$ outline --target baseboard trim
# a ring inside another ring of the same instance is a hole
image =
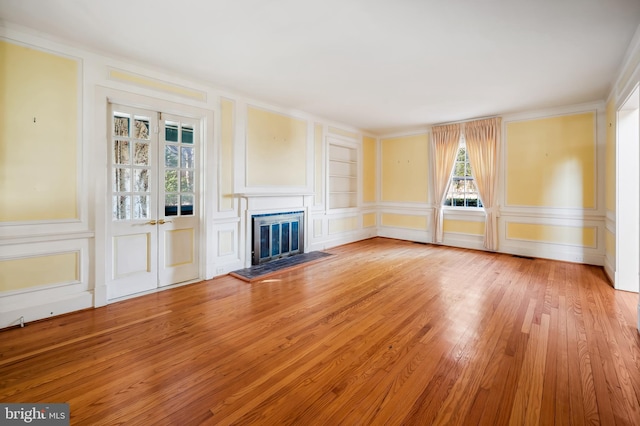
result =
[[[9,311],[0,312],[0,329],[15,326],[19,326],[22,322],[25,324],[35,321],[93,307],[93,291],[87,291],[76,295],[36,306],[28,306]]]

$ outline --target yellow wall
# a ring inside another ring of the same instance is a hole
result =
[[[184,87],[158,80],[118,70],[112,69],[109,73],[109,77],[114,80],[122,81],[136,85],[149,88],[198,100],[199,101],[206,101],[207,97],[205,92]]]
[[[506,237],[509,239],[515,239],[573,245],[596,248],[596,231],[595,227],[579,227],[561,226],[537,224],[517,223],[507,223]]]
[[[477,235],[484,235],[485,229],[485,222],[444,219],[443,228],[444,232],[457,233]]]
[[[78,65],[76,61],[40,51],[0,41],[0,190],[0,221],[24,221],[78,219],[77,192],[78,78]]]
[[[324,166],[323,157],[323,126],[320,124],[315,124],[314,129],[315,173],[315,187],[314,202],[316,206],[322,204],[323,198],[323,170]]]
[[[376,170],[377,152],[376,139],[369,137],[363,137],[363,202],[376,202]]]
[[[328,233],[332,234],[351,231],[358,229],[358,218],[354,216],[354,217],[341,218],[335,219],[330,219],[328,222]]]
[[[596,160],[595,113],[584,113],[527,121],[506,123],[506,205],[577,208],[595,208]]]
[[[363,215],[363,226],[364,228],[377,226],[376,225],[376,213],[369,213]]]
[[[395,214],[389,213],[385,213],[381,215],[381,224],[384,226],[396,227],[409,229],[422,230],[427,230],[427,223],[428,225],[427,217],[423,216],[411,215]]]
[[[382,168],[381,175],[382,201],[389,202],[415,202],[426,203],[428,198],[429,171],[428,152],[428,134],[417,135],[385,139],[381,140],[381,160]]]
[[[220,153],[221,157],[218,162],[220,169],[219,175],[221,180],[220,185],[220,203],[219,210],[224,211],[233,209],[233,186],[234,176],[233,161],[234,129],[234,105],[233,101],[223,99],[220,104],[221,108],[221,148]]]
[[[256,108],[249,107],[247,119],[247,186],[306,186],[307,144],[307,125],[306,121]]]
[[[605,163],[605,189],[606,209],[610,211],[616,211],[616,128],[617,122],[615,102],[612,100],[607,104],[606,113],[606,140]]]
[[[7,291],[25,289],[30,287],[51,284],[56,284],[74,282],[79,280],[78,253],[67,253],[7,260],[0,261],[0,292]]]

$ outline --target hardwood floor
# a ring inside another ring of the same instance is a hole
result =
[[[178,425],[203,424],[389,425],[472,424],[494,425],[555,424],[640,425],[640,337],[636,329],[637,294],[614,291],[606,281],[602,268],[376,238],[328,250],[334,257],[250,284],[229,276],[153,294],[0,332],[0,402],[69,402],[73,424],[103,424]]]

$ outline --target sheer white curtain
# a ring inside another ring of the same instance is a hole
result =
[[[500,140],[501,118],[492,118],[491,119],[479,120],[466,123],[464,131],[467,151],[471,165],[476,185],[485,210],[485,226],[484,247],[495,252],[498,248],[496,202],[497,192],[497,167],[498,147]]]
[[[434,185],[435,199],[434,230],[434,238],[435,242],[439,243],[443,241],[443,204],[446,194],[458,149],[461,130],[461,124],[450,124],[452,125],[434,126],[432,129],[432,141],[434,161]]]

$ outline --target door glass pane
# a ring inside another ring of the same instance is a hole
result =
[[[187,125],[183,125],[182,128],[182,143],[187,144],[193,144],[193,134],[194,132],[193,127]]]
[[[149,169],[135,169],[134,172],[134,192],[149,192]]]
[[[134,165],[149,165],[149,151],[150,147],[148,143],[136,142],[134,152]]]
[[[181,165],[182,168],[194,168],[194,149],[191,147],[186,147],[182,146],[181,149],[182,164]]]
[[[182,216],[193,215],[194,197],[193,195],[187,195],[183,194],[182,196],[181,194],[181,200],[180,213]]]
[[[131,182],[130,169],[126,168],[114,168],[113,183],[113,192],[126,192],[130,191],[131,187]]]
[[[130,146],[128,141],[116,140],[114,144],[113,159],[114,164],[130,164]]]
[[[188,171],[182,170],[180,173],[181,176],[180,189],[181,192],[194,192],[194,172],[192,171]]]
[[[149,123],[148,119],[136,119],[135,122],[133,132],[134,130],[134,137],[138,139],[150,139],[149,130]]]
[[[114,119],[114,136],[129,136],[129,118],[127,117],[123,117],[115,116]]]
[[[134,219],[144,219],[149,217],[149,196],[143,195],[135,195],[134,198]]]
[[[165,173],[165,192],[178,192],[178,174],[176,170],[166,170]]]
[[[177,214],[178,198],[179,198],[177,194],[166,194],[165,197],[165,209],[164,215],[167,216],[176,216]]]
[[[130,219],[130,207],[131,201],[130,196],[125,196],[119,195],[113,197],[113,220],[126,220]]]
[[[179,127],[178,123],[172,122],[167,121],[166,123],[165,121],[165,140],[171,142],[178,142],[178,127]]]
[[[168,167],[178,167],[178,146],[174,145],[166,145],[165,148],[165,166]]]

